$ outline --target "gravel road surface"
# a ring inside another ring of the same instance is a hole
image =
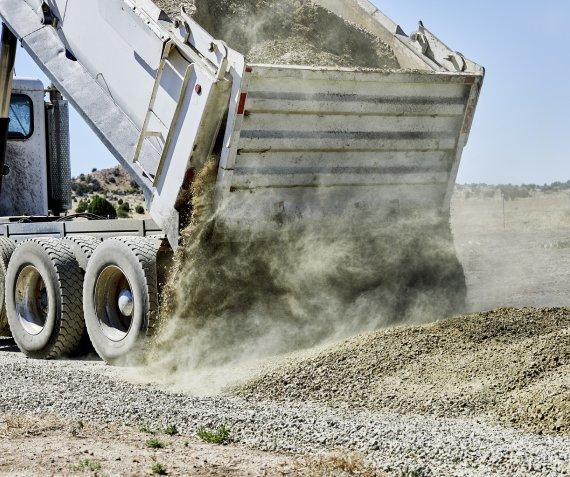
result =
[[[233,442],[256,449],[278,452],[313,453],[340,449],[359,451],[378,467],[396,476],[404,469],[423,470],[423,475],[540,475],[553,476],[570,475],[570,438],[533,435],[465,420],[407,416],[342,409],[335,410],[303,403],[277,403],[226,397],[200,398],[166,392],[147,386],[135,385],[121,381],[115,370],[98,362],[31,361],[12,351],[11,340],[3,339],[0,354],[0,368],[2,372],[2,385],[0,389],[0,413],[20,415],[55,415],[70,421],[160,426],[175,424],[184,434],[194,435],[199,426],[215,427],[224,424],[230,425]]]

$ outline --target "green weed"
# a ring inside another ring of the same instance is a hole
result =
[[[170,436],[174,436],[179,434],[179,432],[176,426],[174,425],[169,425],[165,428],[164,433]]]
[[[198,429],[197,434],[199,438],[205,442],[209,443],[218,444],[228,444],[230,435],[230,431],[229,426],[223,425],[218,428],[219,429],[213,430],[202,427]]]
[[[84,471],[95,472],[100,470],[101,468],[101,464],[92,460],[88,459],[82,459],[72,466],[72,470],[77,471]]]
[[[168,475],[167,470],[165,465],[159,462],[154,462],[151,467],[151,472],[155,475]]]
[[[146,441],[146,446],[150,448],[157,449],[161,449],[165,447],[165,445],[163,442],[156,438],[152,438]]]

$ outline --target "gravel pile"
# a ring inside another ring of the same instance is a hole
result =
[[[560,437],[528,435],[515,430],[505,429],[460,420],[377,414],[340,409],[328,409],[318,405],[301,403],[279,403],[228,397],[196,398],[121,382],[114,374],[115,370],[96,362],[45,362],[26,360],[20,354],[0,352],[2,383],[0,390],[0,413],[41,416],[52,413],[69,421],[80,420],[100,425],[111,422],[137,426],[144,424],[157,428],[173,423],[185,434],[194,434],[199,426],[214,427],[228,423],[234,441],[257,449],[299,453],[310,453],[342,449],[362,452],[370,462],[396,476],[405,469],[424,472],[410,475],[453,475],[457,476],[518,475],[536,475],[555,476],[568,475],[570,452],[570,439]]]
[[[282,401],[311,401],[330,405],[409,414],[486,419],[539,434],[570,435],[570,309],[503,309],[495,311],[460,317],[426,326],[396,328],[363,335],[334,346],[308,358],[290,361],[234,391],[239,395]]]
[[[182,4],[192,13],[195,20],[215,37],[223,40],[230,46],[245,55],[249,62],[257,63],[310,65],[314,66],[353,67],[388,69],[398,69],[399,64],[391,48],[376,37],[347,22],[323,8],[305,0],[196,0],[192,1],[170,0],[154,0],[156,4],[171,16],[179,12]]]

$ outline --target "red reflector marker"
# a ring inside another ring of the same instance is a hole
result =
[[[245,109],[245,105],[247,97],[247,93],[241,93],[238,106],[237,113],[239,115],[245,114],[244,113]]]

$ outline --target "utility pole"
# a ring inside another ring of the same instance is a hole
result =
[[[502,204],[503,222],[503,227],[505,231],[506,229],[506,223],[505,204],[505,197],[504,192],[501,192],[502,200]]]

